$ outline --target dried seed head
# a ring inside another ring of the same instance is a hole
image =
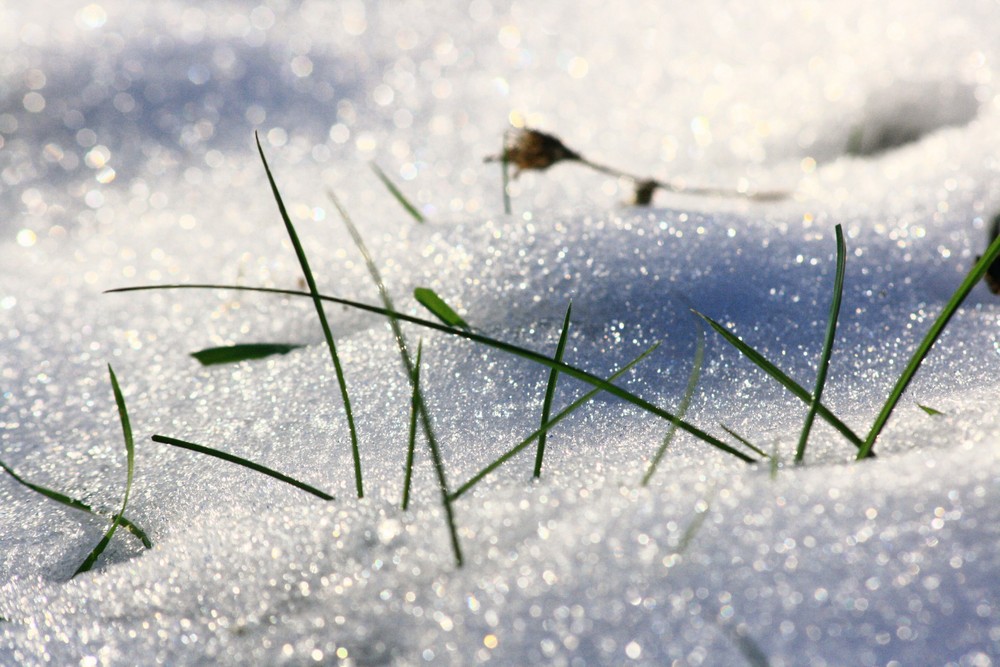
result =
[[[535,130],[525,128],[512,131],[507,135],[503,154],[486,158],[487,161],[497,161],[506,159],[509,164],[515,167],[514,177],[524,170],[544,170],[558,162],[566,160],[581,160],[581,156],[564,145],[561,140],[554,136]]]
[[[635,182],[635,191],[632,203],[636,206],[646,206],[650,205],[655,192],[661,185],[655,180],[648,179]]]

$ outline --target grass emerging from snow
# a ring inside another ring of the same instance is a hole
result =
[[[740,444],[732,446],[684,419],[697,385],[704,360],[704,332],[700,330],[689,384],[675,414],[663,409],[613,383],[656,348],[656,344],[606,380],[564,362],[572,309],[568,306],[555,353],[552,357],[493,338],[475,330],[431,289],[417,287],[413,297],[441,322],[436,322],[400,313],[395,307],[375,262],[351,219],[333,194],[329,193],[364,260],[382,302],[381,307],[321,294],[311,273],[306,256],[290,220],[258,139],[257,146],[275,199],[306,278],[309,291],[210,284],[145,286],[109,290],[115,292],[163,289],[227,289],[310,298],[315,305],[337,373],[350,428],[358,496],[363,497],[360,452],[342,368],[322,304],[335,303],[388,318],[399,350],[403,367],[412,389],[402,509],[409,508],[417,432],[422,429],[434,466],[457,565],[462,566],[463,558],[452,503],[493,472],[537,441],[533,478],[541,476],[547,435],[552,428],[600,392],[607,392],[670,423],[662,444],[649,464],[641,484],[647,486],[677,430],[684,431],[700,440],[749,464],[768,458],[776,466],[777,455],[769,455],[725,426],[721,428]],[[423,344],[418,347],[416,363],[411,357],[402,328],[402,322],[455,336],[549,368],[540,427],[452,492],[448,487],[443,460],[434,435],[430,415],[420,385],[420,369],[423,362]],[[846,269],[846,251],[842,229],[836,226],[836,268],[831,305],[814,390],[809,392],[748,344],[708,316],[692,310],[741,353],[808,406],[794,461],[802,463],[814,419],[818,416],[836,429],[857,449],[858,459],[874,456],[873,445],[917,369],[966,296],[1000,254],[1000,239],[994,241],[949,301],[901,375],[864,441],[821,402],[835,340]],[[332,497],[297,480],[240,457],[165,436],[154,436],[154,440],[221,458],[275,478],[328,500]],[[550,416],[559,374],[590,384],[594,388],[554,416]],[[388,188],[404,207],[409,204],[385,176],[372,165]],[[506,153],[500,156],[505,170],[511,156]],[[744,452],[749,449],[759,460]]]

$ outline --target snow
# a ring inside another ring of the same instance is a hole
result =
[[[995,2],[708,2],[689,7],[637,1],[515,2],[100,2],[60,1],[0,6],[0,374],[0,458],[23,476],[114,513],[124,492],[125,453],[107,374],[109,361],[120,379],[136,435],[136,476],[127,514],[152,535],[152,551],[121,530],[93,572],[69,579],[108,524],[45,499],[3,475],[0,486],[0,664],[114,664],[994,665],[1000,658],[1000,516],[999,305],[984,285],[974,290],[926,361],[877,444],[877,460],[853,464],[851,444],[818,422],[803,467],[790,465],[806,408],[712,333],[688,420],[723,437],[720,421],[783,459],[780,469],[746,464],[678,434],[648,488],[639,483],[669,424],[602,395],[551,432],[541,481],[530,482],[533,456],[525,452],[454,503],[465,566],[456,568],[427,448],[419,441],[411,510],[400,511],[410,392],[386,321],[334,306],[328,307],[358,424],[367,497],[355,499],[347,425],[332,366],[310,301],[227,290],[102,294],[125,285],[205,282],[297,288],[301,274],[252,143],[256,129],[324,293],[377,304],[378,295],[325,190],[334,189],[358,225],[400,310],[423,316],[412,289],[431,286],[480,332],[553,355],[566,306],[574,304],[566,362],[606,377],[657,341],[661,345],[619,384],[667,410],[677,407],[688,381],[698,330],[689,305],[725,324],[809,388],[815,376],[834,279],[834,225],[843,224],[849,253],[843,310],[824,401],[863,435],[913,350],[985,245],[988,224],[1000,208],[1000,91],[996,80],[998,12]],[[537,428],[548,370],[448,335],[405,325],[408,341],[424,343],[423,381],[452,489]],[[545,129],[597,162],[676,183],[795,191],[787,201],[767,203],[659,192],[650,208],[627,207],[631,185],[568,163],[521,176],[511,187],[513,215],[503,214],[498,167],[485,163],[511,123]],[[328,503],[234,465],[150,442],[154,432],[206,444],[258,461],[337,495]],[[308,343],[285,356],[203,369],[187,354],[212,345],[264,341]],[[416,225],[367,168],[374,159],[430,219]],[[585,392],[585,384],[561,377],[554,406],[557,411]]]

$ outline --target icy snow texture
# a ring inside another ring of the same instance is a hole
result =
[[[455,569],[427,451],[419,448],[413,509],[399,511],[409,392],[388,327],[375,317],[329,307],[359,423],[367,499],[355,500],[345,420],[329,358],[309,302],[229,291],[101,295],[102,289],[131,284],[208,281],[295,288],[300,274],[252,145],[258,129],[324,292],[375,302],[378,296],[323,190],[333,187],[355,217],[401,310],[418,314],[411,289],[431,285],[483,332],[552,354],[567,302],[575,309],[566,361],[608,375],[657,340],[662,345],[621,384],[665,408],[677,406],[687,381],[697,329],[687,303],[731,326],[806,386],[812,385],[831,293],[834,224],[844,224],[850,253],[843,313],[826,395],[829,406],[863,434],[910,353],[985,243],[985,224],[1000,207],[1000,102],[996,79],[1000,15],[995,2],[711,2],[688,6],[658,2],[391,2],[106,2],[11,3],[0,9],[0,313],[0,457],[24,476],[113,512],[121,498],[125,459],[105,366],[111,361],[123,385],[139,444],[130,514],[157,542],[150,553],[120,531],[95,572],[66,581],[107,526],[0,479],[0,664],[552,664],[991,665],[1000,654],[999,355],[997,299],[979,286],[939,342],[880,440],[878,461],[852,466],[850,444],[818,423],[804,468],[750,468],[685,436],[677,437],[648,490],[638,483],[667,426],[615,400],[600,397],[551,434],[542,482],[531,485],[528,453],[503,468],[454,505],[468,564]],[[411,344],[424,337],[426,392],[453,488],[538,426],[546,370],[441,334],[406,327]],[[630,186],[565,164],[513,184],[514,216],[503,215],[496,167],[482,164],[512,119],[551,131],[594,160],[689,184],[794,189],[792,201],[767,205],[660,193],[649,209],[623,208]],[[805,408],[710,333],[707,361],[688,416],[714,433],[720,421],[790,460]],[[228,464],[150,443],[156,432],[240,453],[337,494],[330,504]],[[201,368],[186,353],[212,345],[275,340],[310,344],[286,356],[231,367]],[[374,158],[432,220],[416,227],[367,169]],[[556,409],[581,395],[581,383],[562,380]],[[928,418],[917,403],[946,412]]]

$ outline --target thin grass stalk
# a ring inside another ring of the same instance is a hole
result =
[[[733,334],[719,323],[694,309],[694,313],[702,318],[718,333],[752,362],[785,387],[788,391],[808,405],[812,403],[812,394],[779,369],[756,350]],[[863,445],[863,440],[823,404],[817,403],[817,414],[831,425],[860,450]]]
[[[165,444],[199,453],[226,461],[249,469],[290,485],[327,501],[334,500],[333,496],[308,484],[260,464],[227,452],[171,437],[160,435],[152,435],[151,440],[158,443]]]
[[[817,373],[816,384],[800,437],[794,461],[797,465],[802,462],[810,433],[824,389],[835,338],[842,298],[846,264],[846,249],[843,233],[842,226],[838,223],[835,228],[836,242],[836,270],[832,302],[829,313],[825,338]]]
[[[387,317],[394,317],[402,321],[463,338],[550,368],[556,368],[562,374],[589,384],[664,420],[671,422],[676,419],[675,415],[626,390],[622,389],[593,374],[573,366],[555,361],[546,355],[474,332],[466,331],[365,303],[319,294],[320,300]],[[119,293],[174,289],[206,289],[242,291],[311,298],[311,293],[287,289],[214,284],[168,284],[162,285],[119,288],[105,291],[108,293]],[[754,464],[755,460],[712,435],[684,420],[677,420],[678,427],[715,448],[732,455],[748,463]],[[819,415],[824,414],[822,407]]]
[[[107,547],[122,521],[128,503],[134,475],[134,444],[131,426],[125,402],[116,377],[110,363],[108,366],[109,374],[122,428],[127,457],[127,476],[123,502],[120,510],[113,520],[111,525],[103,537],[77,569],[72,576],[75,577],[90,570]]]
[[[379,271],[359,231],[348,214],[332,191],[327,192],[338,211],[355,244],[365,260],[369,273],[376,285],[381,299],[388,315],[390,323],[405,371],[413,387],[412,397],[415,402],[415,411],[419,416],[431,455],[440,490],[452,547],[457,566],[462,567],[463,558],[443,462],[419,383],[415,380],[416,368],[411,358],[392,300]]]
[[[495,470],[517,455],[543,434],[551,429],[599,393],[601,389],[593,389],[572,403],[550,420],[509,450],[481,470],[451,495],[451,500],[455,500],[464,494]],[[623,375],[648,356],[658,347],[660,343],[656,343],[608,378],[609,383]]]
[[[705,335],[702,326],[697,325],[697,343],[692,368],[685,391],[677,411],[677,418],[683,418],[686,414],[700,378],[701,370],[703,366],[705,347]],[[660,447],[651,461],[641,483],[644,487],[648,485],[662,458],[665,454],[677,430],[677,424],[673,421],[669,426]]]
[[[763,458],[771,458],[768,454],[745,438],[721,422],[719,425],[725,432],[745,446]]]
[[[542,410],[541,423],[543,427],[548,423],[558,378],[558,371],[552,368],[549,374]],[[554,358],[558,362],[562,362],[568,337],[572,307],[572,302],[567,308],[562,329]],[[538,439],[533,477],[536,479],[540,478],[547,438],[547,429],[541,432]]]
[[[370,166],[373,171],[390,193],[417,223],[424,223],[425,219],[418,209],[407,199],[395,184],[375,162],[369,162]]]
[[[256,143],[274,197],[305,278],[330,352],[342,398],[345,412],[349,427],[357,496],[362,499],[364,495],[360,453],[357,432],[343,370],[331,329],[326,317],[322,301],[319,297],[319,292],[302,245],[289,216],[266,159],[258,136],[255,132]]]
[[[949,300],[912,356],[890,393],[885,404],[875,420],[862,447],[857,455],[858,460],[872,455],[875,442],[916,372],[947,325],[971,291],[987,272],[992,264],[1000,257],[1000,236],[991,242],[983,256],[978,260]]]
[[[105,518],[109,515],[97,511],[82,501],[46,487],[32,483],[19,475],[9,466],[0,460],[0,468],[8,474],[19,484],[39,494],[63,505],[92,515],[96,517]],[[118,525],[130,532],[141,541],[144,547],[148,549],[153,547],[151,539],[139,526],[123,515]],[[111,515],[112,520],[114,515]]]
[[[413,374],[411,379],[412,391],[409,429],[407,457],[405,467],[405,474],[401,507],[404,511],[408,510],[410,495],[415,454],[415,447],[417,424],[417,420],[419,409],[418,393],[419,389],[422,354],[422,339],[418,344],[417,355]]]

